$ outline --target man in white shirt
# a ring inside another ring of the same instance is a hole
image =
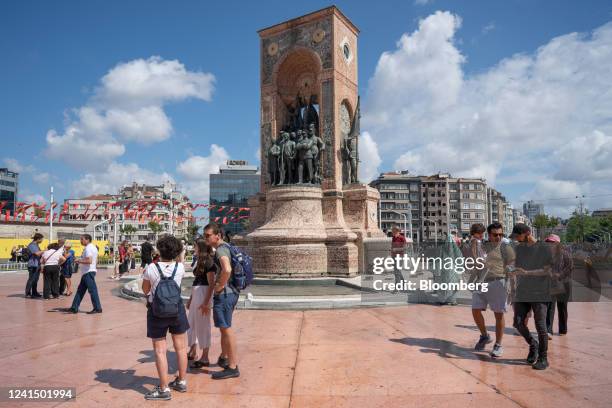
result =
[[[80,304],[86,292],[89,291],[94,310],[86,313],[93,314],[102,313],[102,309],[95,279],[97,268],[97,264],[98,250],[92,242],[92,237],[88,233],[81,236],[80,241],[84,248],[83,252],[80,258],[74,261],[79,264],[79,269],[82,274],[81,279],[71,307],[65,311],[72,313],[78,313]]]

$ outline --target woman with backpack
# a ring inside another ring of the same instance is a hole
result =
[[[208,354],[211,342],[211,312],[213,301],[214,278],[217,269],[214,262],[214,252],[211,246],[207,245],[205,239],[198,239],[195,244],[195,253],[197,257],[197,262],[193,272],[195,278],[193,282],[191,296],[187,304],[188,311],[188,319],[190,328],[188,332],[188,342],[190,349],[187,357],[192,360],[196,359],[198,345],[202,349],[202,353],[199,359],[192,364],[192,367],[197,368],[205,367],[210,365]]]
[[[146,400],[171,400],[171,395],[170,389],[180,392],[186,392],[187,388],[186,376],[187,366],[187,358],[186,335],[189,325],[184,306],[182,302],[180,285],[185,272],[183,264],[174,260],[179,256],[183,249],[180,241],[173,236],[167,235],[160,238],[156,245],[160,255],[160,261],[149,265],[143,274],[142,281],[142,292],[147,295],[147,337],[151,338],[155,353],[156,365],[160,381],[159,385],[144,396]],[[174,381],[168,383],[168,364],[166,355],[167,349],[166,337],[168,330],[171,335],[178,362],[179,373]]]

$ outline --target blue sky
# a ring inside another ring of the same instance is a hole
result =
[[[212,156],[211,143],[220,146],[226,154],[217,155],[218,160],[227,157],[255,162],[255,153],[259,145],[259,54],[258,29],[328,6],[328,1],[292,2],[270,1],[253,2],[71,1],[5,1],[0,4],[0,118],[0,132],[4,147],[1,159],[22,169],[22,198],[36,198],[54,184],[59,198],[72,197],[90,190],[82,184],[112,173],[93,169],[96,159],[94,143],[91,159],[70,167],[66,160],[49,158],[45,136],[51,128],[61,135],[65,130],[66,113],[88,104],[100,86],[101,79],[119,64],[157,56],[166,61],[178,60],[188,72],[211,73],[215,79],[211,98],[189,97],[163,103],[162,107],[172,126],[170,137],[155,143],[123,142],[125,153],[116,157],[115,162],[123,165],[132,164],[149,172],[151,177],[165,173],[194,191],[206,189],[201,177],[186,177],[186,171],[210,168],[212,162],[187,159]],[[339,1],[335,4],[360,28],[359,47],[359,82],[367,125],[368,107],[373,118],[378,108],[375,101],[382,91],[377,86],[389,78],[383,71],[375,73],[382,52],[397,52],[397,43],[401,36],[419,31],[419,21],[429,18],[437,28],[451,20],[440,15],[436,20],[432,17],[437,10],[446,11],[460,19],[449,40],[463,57],[460,67],[463,79],[479,78],[495,69],[499,62],[516,54],[531,55],[554,38],[574,32],[589,33],[612,20],[612,4],[608,1],[432,1],[427,2],[399,1],[358,2]],[[567,186],[567,177],[555,179],[568,188],[566,193],[553,185],[538,189],[538,180],[512,181],[515,167],[503,166],[496,170],[497,186],[516,203],[534,195],[550,194],[601,193],[601,187],[593,186],[587,191],[581,189],[579,180],[571,180],[575,185]],[[379,147],[380,171],[401,167],[402,163],[419,170],[419,162],[413,157],[395,155],[385,145],[386,133],[396,129],[374,125],[364,128]],[[609,116],[599,120],[590,131],[601,131],[603,147],[608,145]],[[98,187],[111,188],[114,180],[104,180]],[[436,169],[446,170],[443,161]],[[184,171],[177,171],[182,162]]]

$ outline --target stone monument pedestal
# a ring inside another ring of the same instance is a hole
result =
[[[328,263],[325,226],[323,222],[322,211],[322,192],[320,187],[301,185],[289,185],[270,188],[266,195],[266,223],[244,237],[249,251],[254,260],[254,272],[259,277],[314,277],[326,275]]]

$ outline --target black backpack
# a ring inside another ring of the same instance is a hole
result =
[[[180,308],[182,306],[181,289],[174,279],[178,266],[178,261],[175,265],[172,275],[169,278],[164,276],[160,267],[157,263],[155,264],[158,270],[160,276],[160,280],[156,288],[151,307],[153,316],[160,318],[174,318],[178,317]]]

